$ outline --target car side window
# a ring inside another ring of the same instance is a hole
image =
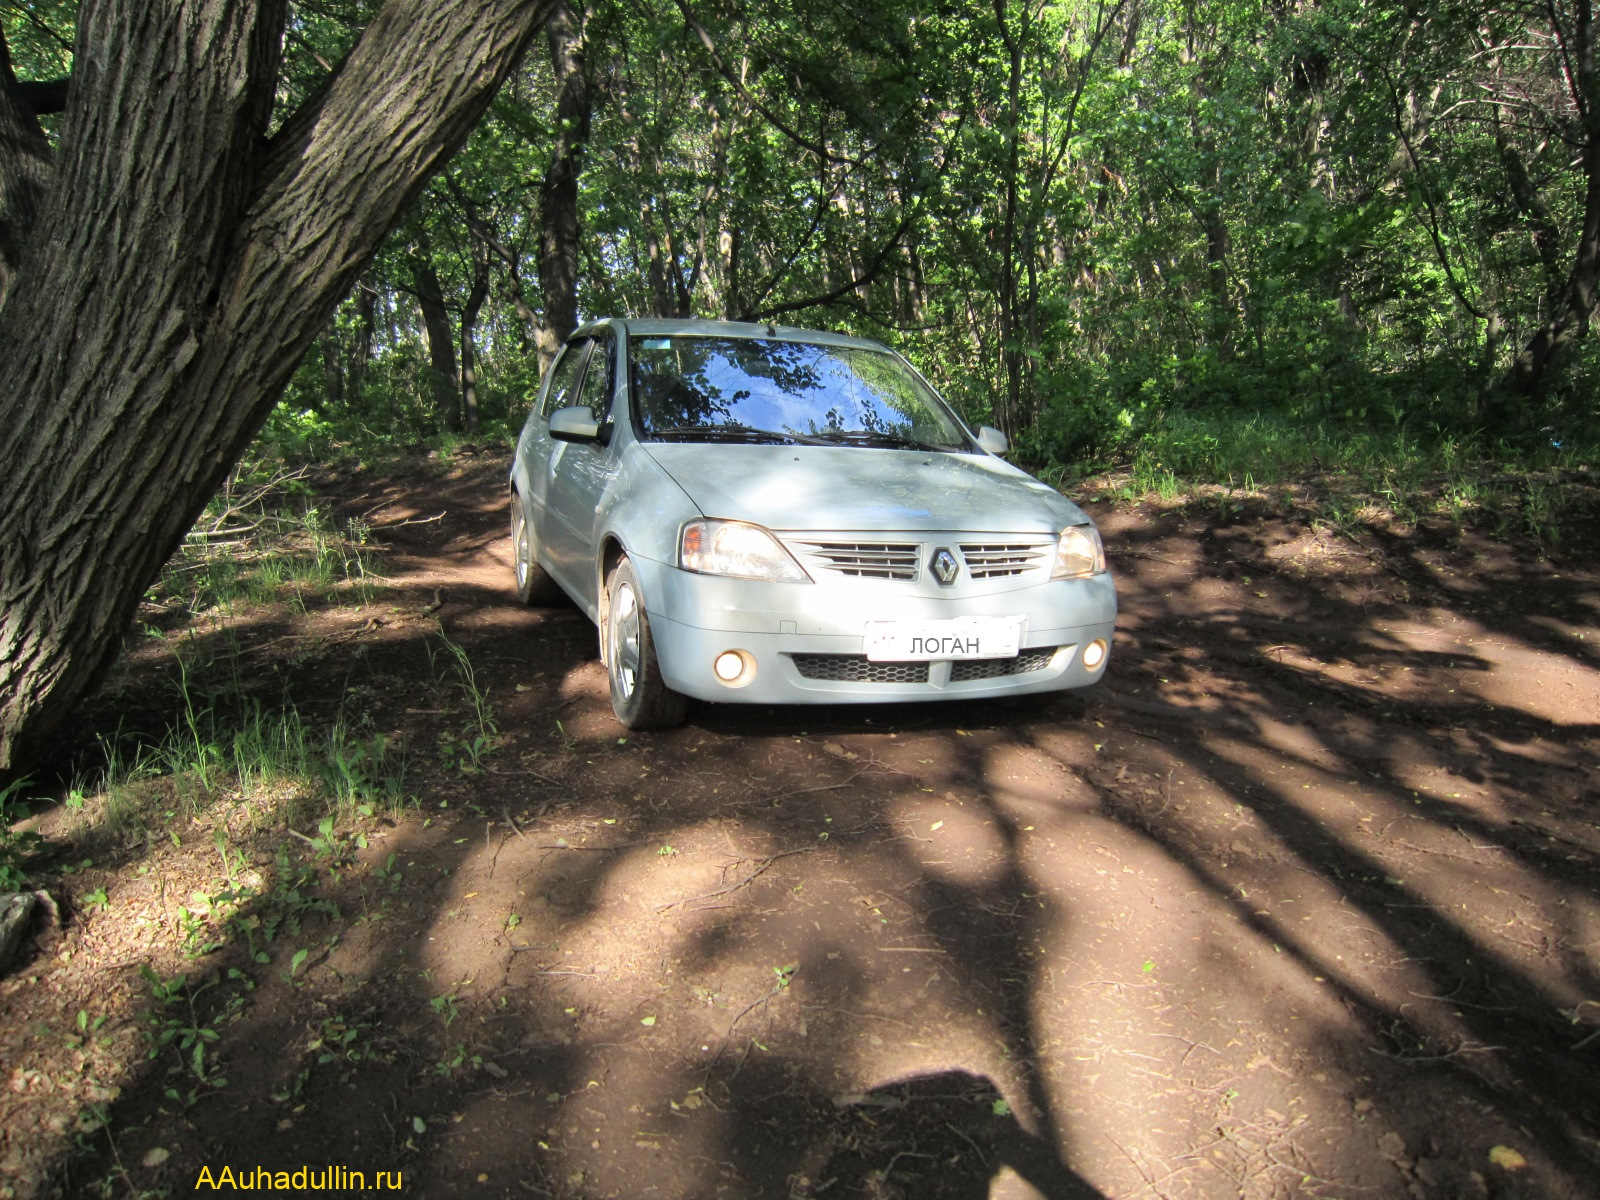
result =
[[[591,408],[599,424],[607,423],[614,386],[613,358],[610,338],[596,338],[589,365],[582,382],[579,397],[574,403]]]
[[[541,413],[546,419],[558,409],[577,403],[574,394],[579,368],[591,339],[586,338],[566,345],[551,368],[552,376]]]

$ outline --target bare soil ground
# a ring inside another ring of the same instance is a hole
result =
[[[629,736],[612,721],[592,627],[575,609],[521,610],[512,596],[500,458],[432,476],[344,483],[340,504],[385,522],[390,590],[367,607],[261,608],[192,635],[226,644],[234,670],[324,722],[336,713],[407,746],[413,809],[352,815],[328,836],[289,799],[276,816],[222,797],[115,836],[98,802],[42,818],[76,872],[60,877],[61,924],[0,987],[0,1195],[190,1194],[202,1169],[402,1171],[405,1192],[426,1197],[1114,1197],[1573,1198],[1600,1195],[1600,569],[1591,521],[1554,557],[1443,526],[1332,531],[1291,501],[1089,507],[1103,528],[1124,605],[1109,678],[1096,691],[1025,704],[783,709],[699,706],[682,730]],[[88,714],[78,740],[164,712],[149,642],[131,649],[124,684]],[[441,633],[466,651],[501,736],[478,770],[462,754],[477,715],[441,664]]]

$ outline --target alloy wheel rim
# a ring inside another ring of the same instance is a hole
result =
[[[515,569],[518,585],[526,584],[529,569],[529,552],[526,517],[518,510],[514,515],[514,549]]]
[[[612,608],[612,646],[611,665],[618,692],[624,700],[630,699],[636,689],[640,659],[640,613],[636,594],[629,584],[624,583],[618,589]]]

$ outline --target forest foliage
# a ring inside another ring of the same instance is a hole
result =
[[[1107,462],[1158,436],[1187,447],[1196,472],[1218,467],[1205,442],[1224,429],[1316,430],[1325,441],[1361,434],[1545,451],[1594,439],[1600,351],[1586,334],[1600,261],[1600,108],[1588,0],[1541,4],[1454,0],[1375,6],[1359,0],[878,0],[594,0],[585,8],[561,6],[466,146],[417,199],[300,367],[267,432],[281,444],[320,454],[337,441],[405,442],[519,425],[542,366],[574,317],[560,313],[561,238],[567,237],[577,319],[612,314],[723,317],[852,330],[897,346],[972,420],[998,423],[1033,463]],[[294,0],[278,107],[288,113],[332,71],[378,6],[370,0]],[[17,77],[41,81],[70,73],[72,2],[8,0],[0,9]],[[573,213],[560,229],[563,181]]]

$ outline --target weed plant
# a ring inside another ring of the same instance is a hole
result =
[[[300,818],[309,807],[313,816],[326,812],[341,820],[356,815],[357,810],[397,812],[415,802],[406,789],[408,758],[402,744],[381,733],[357,734],[342,712],[324,728],[315,727],[288,701],[273,709],[252,696],[228,707],[214,697],[198,695],[192,681],[185,677],[177,714],[162,736],[150,739],[120,734],[100,737],[102,762],[72,787],[77,795],[102,797],[102,825],[115,834],[150,828],[158,814],[198,815],[220,799],[245,805],[255,830]]]
[[[44,840],[36,832],[14,829],[14,825],[30,816],[29,806],[23,798],[24,791],[32,785],[32,779],[24,777],[16,780],[0,789],[0,894],[23,890],[29,885],[28,861],[44,847]]]
[[[473,773],[481,769],[482,759],[498,745],[498,728],[487,690],[479,685],[474,668],[464,648],[442,637],[443,653],[436,651],[431,643],[427,645],[430,669],[436,694],[454,690],[467,703],[468,719],[459,732],[445,731],[439,737],[441,762],[445,769]]]

